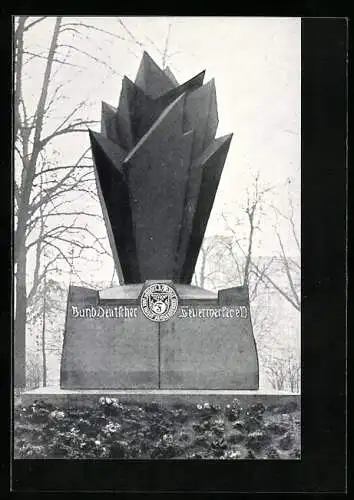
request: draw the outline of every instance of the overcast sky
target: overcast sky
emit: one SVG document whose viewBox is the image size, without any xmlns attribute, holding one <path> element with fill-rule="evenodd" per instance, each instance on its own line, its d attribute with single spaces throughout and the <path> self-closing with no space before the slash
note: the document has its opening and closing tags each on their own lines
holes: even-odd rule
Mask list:
<svg viewBox="0 0 354 500">
<path fill-rule="evenodd" d="M 215 77 L 219 119 L 218 136 L 234 133 L 207 232 L 212 235 L 220 230 L 217 214 L 223 210 L 227 212 L 237 211 L 254 174 L 259 171 L 262 184 L 276 186 L 274 202 L 280 210 L 288 211 L 288 192 L 290 192 L 297 210 L 296 219 L 300 225 L 300 129 L 301 53 L 300 18 L 184 17 L 122 17 L 123 25 L 114 17 L 82 18 L 65 20 L 90 24 L 126 38 L 126 42 L 98 32 L 87 32 L 75 40 L 75 47 L 105 61 L 115 73 L 76 50 L 70 57 L 70 62 L 83 66 L 85 70 L 78 70 L 69 66 L 61 68 L 57 78 L 71 80 L 66 87 L 66 99 L 60 103 L 47 126 L 52 129 L 76 102 L 88 98 L 91 103 L 85 111 L 89 119 L 100 120 L 101 100 L 117 106 L 122 78 L 124 74 L 134 81 L 143 50 L 147 50 L 160 66 L 166 37 L 170 26 L 167 62 L 180 84 L 206 69 L 205 82 Z M 55 144 L 59 156 L 58 161 L 73 164 L 88 144 L 87 133 L 58 139 Z M 53 20 L 39 24 L 28 37 L 28 44 L 37 48 L 48 48 L 48 40 L 52 32 Z M 27 101 L 37 102 L 41 73 L 32 62 L 28 67 Z M 277 242 L 270 224 L 266 224 L 259 252 L 268 255 L 273 253 Z M 290 253 L 292 241 L 285 237 Z"/>
</svg>

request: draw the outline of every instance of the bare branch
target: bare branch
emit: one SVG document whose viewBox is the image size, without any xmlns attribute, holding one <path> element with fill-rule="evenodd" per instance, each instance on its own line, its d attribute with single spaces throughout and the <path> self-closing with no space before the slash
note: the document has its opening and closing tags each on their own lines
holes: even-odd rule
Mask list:
<svg viewBox="0 0 354 500">
<path fill-rule="evenodd" d="M 293 204 L 291 199 L 290 197 L 289 201 L 291 209 L 291 214 L 289 220 L 292 228 L 293 236 L 295 240 L 298 249 L 300 252 L 300 244 L 299 240 L 297 236 L 297 232 L 295 227 L 294 218 L 294 211 Z"/>
<path fill-rule="evenodd" d="M 121 36 L 101 28 L 96 27 L 92 25 L 88 25 L 80 22 L 81 23 L 71 23 L 63 24 L 64 28 L 62 28 L 61 32 L 69 30 L 74 31 L 79 34 L 79 31 L 72 27 L 76 26 L 103 33 L 120 40 L 129 42 L 130 41 Z"/>
<path fill-rule="evenodd" d="M 162 68 L 165 69 L 166 67 L 166 62 L 168 49 L 170 37 L 171 27 L 172 27 L 171 22 L 168 27 L 167 36 L 166 35 L 164 50 L 162 56 Z"/>
<path fill-rule="evenodd" d="M 85 169 L 87 168 L 92 170 L 93 166 L 94 165 L 67 165 L 63 166 L 55 167 L 51 168 L 42 170 L 41 171 L 36 173 L 35 177 L 37 177 L 44 174 L 49 172 L 51 173 L 55 171 L 71 169 Z"/>
<path fill-rule="evenodd" d="M 57 261 L 58 257 L 57 254 L 54 258 L 47 262 L 47 263 L 44 267 L 42 273 L 39 275 L 37 271 L 37 275 L 29 292 L 27 298 L 28 305 L 30 306 L 32 301 L 34 298 L 37 292 L 38 288 L 50 270 L 50 265 Z M 39 245 L 43 251 L 44 250 L 44 246 Z"/>
<path fill-rule="evenodd" d="M 68 173 L 54 186 L 52 188 L 48 189 L 45 196 L 37 203 L 33 203 L 32 201 L 32 205 L 30 208 L 30 214 L 33 214 L 41 204 L 46 203 L 51 197 L 53 193 L 59 190 L 59 189 L 72 174 L 76 168 L 77 165 L 74 165 L 72 169 L 69 169 Z M 83 154 L 80 157 L 77 162 L 79 164 L 89 149 L 88 147 Z"/>
<path fill-rule="evenodd" d="M 71 82 L 71 80 L 67 80 L 58 84 L 54 90 L 50 99 L 46 107 L 45 112 L 46 113 L 50 110 L 58 95 L 60 91 L 66 84 Z"/>
<path fill-rule="evenodd" d="M 19 109 L 20 107 L 20 102 L 22 98 L 22 77 L 23 55 L 23 47 L 24 43 L 23 38 L 24 26 L 26 17 L 21 16 L 16 30 L 16 46 L 15 69 L 15 92 L 14 113 L 15 117 L 14 124 L 14 136 L 16 139 L 21 122 Z"/>
<path fill-rule="evenodd" d="M 138 45 L 139 47 L 143 48 L 144 46 L 144 44 L 138 40 L 136 38 L 133 34 L 127 27 L 123 21 L 122 22 L 121 18 L 119 18 L 117 19 L 119 23 L 130 37 L 134 43 Z"/>
<path fill-rule="evenodd" d="M 52 58 L 53 62 L 56 62 L 63 65 L 67 65 L 73 67 L 80 68 L 78 69 L 83 69 L 83 67 L 70 63 L 60 60 L 56 58 Z M 27 54 L 32 56 L 32 58 L 38 58 L 46 60 L 48 60 L 48 56 L 43 56 L 39 54 L 34 53 L 29 51 L 23 51 L 24 54 Z"/>
<path fill-rule="evenodd" d="M 228 243 L 230 244 L 227 244 L 227 248 L 229 251 L 229 253 L 235 265 L 238 275 L 239 280 L 243 279 L 242 278 L 242 275 L 239 263 L 232 248 L 232 243 Z"/>
<path fill-rule="evenodd" d="M 46 242 L 46 245 L 53 248 L 57 250 L 58 253 L 62 258 L 69 266 L 69 267 L 73 273 L 77 276 L 80 281 L 81 279 L 81 278 L 75 270 L 72 265 L 68 258 L 60 248 L 52 242 Z"/>
<path fill-rule="evenodd" d="M 50 80 L 53 62 L 53 58 L 55 57 L 55 52 L 57 48 L 57 43 L 61 21 L 62 19 L 61 17 L 57 17 L 56 21 L 53 35 L 48 55 L 47 63 L 46 65 L 43 83 L 38 103 L 36 110 L 36 118 L 34 138 L 34 144 L 40 144 L 40 139 L 43 125 L 44 113 Z M 33 151 L 32 158 L 32 170 L 34 170 L 39 151 L 41 149 L 39 146 L 38 151 Z"/>
<path fill-rule="evenodd" d="M 253 263 L 253 267 L 257 272 L 258 276 L 263 276 L 261 281 L 267 280 L 284 298 L 296 309 L 300 311 L 301 308 L 300 305 L 290 298 L 287 293 L 283 291 L 281 287 L 274 282 L 275 281 L 271 279 L 269 275 L 264 273 L 262 275 L 262 272 L 255 263 Z"/>
<path fill-rule="evenodd" d="M 263 279 L 266 273 L 271 266 L 274 260 L 273 256 L 268 262 L 268 263 L 264 265 L 260 275 L 257 274 L 253 269 L 253 259 L 252 262 L 252 267 L 250 271 L 250 273 L 254 274 L 258 279 L 255 282 L 253 290 L 250 293 L 250 300 L 252 301 L 256 296 L 258 288 L 260 282 L 263 282 Z"/>
<path fill-rule="evenodd" d="M 78 211 L 69 211 L 67 212 L 57 212 L 49 213 L 45 214 L 46 218 L 51 217 L 60 217 L 78 215 Z M 80 211 L 79 215 L 82 216 L 94 218 L 100 220 L 103 218 L 98 214 L 96 214 L 80 210 Z M 30 220 L 33 225 L 34 224 L 40 220 L 40 216 Z"/>
<path fill-rule="evenodd" d="M 75 225 L 77 217 L 76 217 L 71 225 L 59 225 L 53 228 L 48 230 L 31 243 L 26 246 L 27 250 L 40 242 L 47 242 L 49 238 L 54 238 L 57 240 L 65 242 L 78 247 L 82 249 L 88 249 L 93 250 L 97 253 L 103 255 L 108 254 L 106 248 L 102 245 L 101 240 L 105 238 L 99 238 L 95 235 L 92 232 L 87 226 L 81 226 Z M 72 240 L 62 237 L 63 233 L 70 235 L 73 231 L 77 236 L 77 233 L 87 234 L 91 236 L 95 245 L 96 244 L 102 249 L 100 251 L 92 245 L 87 245 L 81 241 Z"/>
<path fill-rule="evenodd" d="M 289 204 L 291 209 L 291 213 L 290 216 L 288 216 L 284 214 L 274 205 L 270 205 L 274 212 L 281 217 L 289 222 L 292 229 L 292 233 L 298 250 L 300 251 L 301 250 L 300 243 L 298 238 L 294 220 L 294 211 L 293 204 L 291 199 L 289 199 Z"/>
<path fill-rule="evenodd" d="M 106 67 L 114 74 L 122 77 L 121 73 L 117 72 L 113 67 L 104 61 L 83 50 L 69 44 L 61 44 L 60 47 L 65 47 L 70 48 L 73 50 L 86 56 L 97 63 Z"/>
<path fill-rule="evenodd" d="M 30 25 L 25 26 L 23 31 L 26 31 L 33 27 L 33 26 L 47 18 L 47 16 L 43 16 L 38 19 L 29 24 Z"/>
<path fill-rule="evenodd" d="M 88 132 L 88 129 L 76 128 L 80 125 L 86 125 L 98 123 L 98 121 L 94 120 L 82 120 L 71 124 L 64 129 L 60 130 L 56 129 L 56 131 L 51 134 L 41 141 L 41 147 L 43 147 L 51 140 L 61 135 L 63 135 L 71 133 L 75 133 Z"/>
<path fill-rule="evenodd" d="M 299 309 L 300 307 L 300 302 L 299 297 L 296 291 L 290 271 L 288 261 L 282 241 L 278 231 L 276 231 L 283 258 L 283 262 L 288 280 L 289 284 L 295 300 L 298 306 Z"/>
<path fill-rule="evenodd" d="M 146 41 L 147 39 L 150 44 L 151 42 L 151 44 L 157 51 L 161 56 L 163 53 L 159 47 L 157 45 L 151 38 L 146 35 L 145 34 Z"/>
<path fill-rule="evenodd" d="M 59 131 L 62 133 L 66 133 L 61 130 L 67 131 L 65 130 L 71 130 L 72 128 L 77 126 L 81 124 L 92 123 L 92 121 L 80 120 L 76 120 L 76 122 L 71 124 L 63 130 L 62 128 L 82 107 L 87 103 L 83 100 L 72 110 L 58 126 L 54 131 L 54 132 L 45 138 L 41 140 L 41 148 L 55 136 L 57 135 Z"/>
</svg>

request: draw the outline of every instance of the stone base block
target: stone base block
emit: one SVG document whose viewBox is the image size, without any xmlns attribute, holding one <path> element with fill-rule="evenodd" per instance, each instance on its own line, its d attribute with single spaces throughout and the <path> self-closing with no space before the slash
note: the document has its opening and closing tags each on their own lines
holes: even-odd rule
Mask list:
<svg viewBox="0 0 354 500">
<path fill-rule="evenodd" d="M 252 329 L 247 288 L 243 287 L 221 290 L 218 295 L 199 288 L 187 285 L 174 285 L 179 298 L 179 306 L 177 312 L 171 319 L 161 322 L 152 321 L 145 317 L 140 307 L 139 297 L 144 284 L 122 286 L 100 292 L 80 287 L 70 287 L 68 301 L 61 369 L 61 389 L 128 389 L 257 390 L 259 386 L 258 377 L 258 355 Z"/>
</svg>

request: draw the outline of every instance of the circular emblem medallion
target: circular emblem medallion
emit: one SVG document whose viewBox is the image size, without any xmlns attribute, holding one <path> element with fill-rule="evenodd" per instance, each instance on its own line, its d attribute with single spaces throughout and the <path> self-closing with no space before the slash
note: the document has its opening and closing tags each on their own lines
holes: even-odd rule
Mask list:
<svg viewBox="0 0 354 500">
<path fill-rule="evenodd" d="M 173 287 L 167 284 L 161 283 L 155 283 L 146 287 L 142 294 L 140 303 L 143 314 L 149 319 L 157 322 L 166 321 L 172 317 L 176 313 L 178 305 L 178 297 Z"/>
</svg>

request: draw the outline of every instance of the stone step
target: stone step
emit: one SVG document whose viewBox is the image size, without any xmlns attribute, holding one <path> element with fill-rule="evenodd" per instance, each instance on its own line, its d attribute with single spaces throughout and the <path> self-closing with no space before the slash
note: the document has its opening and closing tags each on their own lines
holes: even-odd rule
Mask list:
<svg viewBox="0 0 354 500">
<path fill-rule="evenodd" d="M 100 397 L 104 397 L 115 398 L 121 402 L 134 403 L 145 403 L 154 402 L 167 405 L 176 404 L 195 404 L 208 402 L 212 404 L 227 404 L 236 398 L 242 403 L 246 405 L 261 402 L 266 406 L 276 404 L 285 404 L 291 401 L 295 401 L 300 408 L 301 395 L 298 393 L 293 393 L 285 391 L 239 390 L 241 391 L 229 390 L 174 390 L 170 389 L 160 390 L 145 390 L 141 389 L 131 390 L 75 390 L 61 389 L 57 387 L 46 387 L 24 392 L 21 396 L 20 400 L 20 404 L 24 406 L 30 405 L 36 400 L 51 404 L 58 407 L 65 406 L 92 406 L 97 405 Z"/>
</svg>

